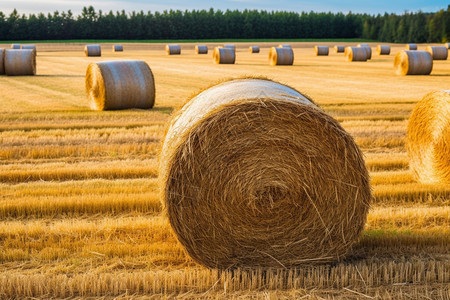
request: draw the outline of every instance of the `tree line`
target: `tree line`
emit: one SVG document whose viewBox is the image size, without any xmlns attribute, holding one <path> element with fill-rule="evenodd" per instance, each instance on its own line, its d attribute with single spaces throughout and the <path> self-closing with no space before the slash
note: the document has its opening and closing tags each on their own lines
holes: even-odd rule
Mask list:
<svg viewBox="0 0 450 300">
<path fill-rule="evenodd" d="M 450 42 L 450 4 L 447 9 L 434 13 L 417 12 L 413 13 L 376 15 L 332 13 L 267 11 L 249 10 L 194 10 L 188 11 L 172 10 L 160 12 L 129 12 L 121 11 L 104 13 L 100 10 L 96 11 L 92 6 L 82 8 L 82 13 L 75 17 L 71 11 L 61 12 L 21 15 L 14 9 L 8 16 L 0 11 L 0 40 L 51 40 L 96 39 L 154 40 L 163 39 L 257 39 L 336 38 L 358 38 L 390 42 Z"/>
</svg>

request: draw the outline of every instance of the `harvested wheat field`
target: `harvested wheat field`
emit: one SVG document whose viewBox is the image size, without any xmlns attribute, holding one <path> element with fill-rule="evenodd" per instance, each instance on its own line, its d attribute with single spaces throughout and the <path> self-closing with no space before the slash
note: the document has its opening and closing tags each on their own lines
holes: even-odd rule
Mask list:
<svg viewBox="0 0 450 300">
<path fill-rule="evenodd" d="M 236 43 L 236 64 L 215 64 L 211 55 L 196 55 L 193 44 L 181 44 L 181 55 L 167 56 L 163 44 L 123 44 L 126 52 L 114 53 L 111 44 L 102 44 L 102 57 L 86 57 L 83 52 L 84 44 L 37 44 L 36 76 L 1 76 L 0 84 L 0 298 L 76 298 L 80 297 L 137 298 L 146 296 L 189 299 L 450 299 L 450 186 L 443 184 L 422 184 L 417 182 L 409 166 L 406 144 L 408 120 L 416 104 L 428 93 L 450 88 L 450 60 L 434 61 L 431 75 L 397 76 L 393 67 L 394 55 L 406 48 L 404 44 L 391 44 L 391 56 L 373 56 L 368 62 L 347 62 L 343 53 L 330 52 L 328 57 L 317 57 L 311 50 L 315 46 L 327 43 L 291 43 L 295 59 L 292 66 L 270 66 L 268 58 L 270 49 L 276 43 L 259 43 L 260 54 L 251 54 L 248 49 L 253 43 Z M 373 199 L 360 237 L 339 261 L 301 264 L 287 267 L 274 264 L 269 268 L 240 267 L 222 270 L 204 267 L 191 258 L 176 237 L 163 210 L 158 182 L 158 158 L 166 127 L 172 114 L 196 93 L 222 79 L 246 76 L 263 76 L 287 85 L 308 96 L 350 134 L 363 153 L 372 186 Z M 154 108 L 148 110 L 134 109 L 111 111 L 92 111 L 85 89 L 85 74 L 89 63 L 127 59 L 145 61 L 154 75 L 156 95 Z M 208 43 L 209 50 L 221 45 Z M 356 46 L 355 42 L 344 46 Z"/>
</svg>

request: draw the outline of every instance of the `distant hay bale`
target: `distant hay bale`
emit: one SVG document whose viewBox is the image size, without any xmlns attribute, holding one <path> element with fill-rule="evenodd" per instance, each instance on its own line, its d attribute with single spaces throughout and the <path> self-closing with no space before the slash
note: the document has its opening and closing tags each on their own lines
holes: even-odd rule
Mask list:
<svg viewBox="0 0 450 300">
<path fill-rule="evenodd" d="M 202 92 L 189 101 L 170 121 L 159 159 L 159 177 L 163 208 L 178 239 L 190 255 L 198 262 L 211 268 L 246 267 L 290 267 L 305 263 L 332 261 L 342 258 L 357 240 L 365 224 L 371 198 L 368 173 L 361 152 L 351 136 L 343 129 L 339 123 L 296 90 L 272 81 L 257 79 L 238 79 L 221 83 Z"/>
<path fill-rule="evenodd" d="M 294 59 L 294 54 L 292 48 L 284 47 L 285 48 L 276 47 L 272 47 L 269 52 L 269 61 L 270 65 L 274 66 L 277 65 L 293 65 Z"/>
<path fill-rule="evenodd" d="M 260 53 L 260 49 L 259 46 L 250 46 L 249 48 L 249 52 L 252 53 Z"/>
<path fill-rule="evenodd" d="M 292 49 L 291 45 L 289 44 L 281 44 L 277 46 L 279 47 L 277 48 L 291 48 Z"/>
<path fill-rule="evenodd" d="M 180 55 L 181 53 L 181 49 L 180 45 L 176 44 L 169 44 L 165 46 L 165 50 L 167 55 Z"/>
<path fill-rule="evenodd" d="M 225 48 L 227 48 L 232 49 L 235 53 L 236 49 L 236 46 L 232 44 L 226 44 L 222 47 Z"/>
<path fill-rule="evenodd" d="M 450 49 L 450 43 L 446 43 L 445 46 L 448 48 L 446 49 Z"/>
<path fill-rule="evenodd" d="M 234 64 L 235 62 L 236 57 L 235 52 L 232 48 L 219 47 L 215 47 L 213 53 L 213 58 L 215 63 L 218 64 Z"/>
<path fill-rule="evenodd" d="M 328 56 L 329 52 L 329 50 L 328 46 L 315 46 L 314 49 L 315 55 L 318 56 Z"/>
<path fill-rule="evenodd" d="M 198 54 L 207 54 L 208 52 L 208 47 L 205 45 L 196 45 L 195 48 L 195 53 Z"/>
<path fill-rule="evenodd" d="M 365 48 L 363 47 L 346 47 L 345 50 L 345 56 L 347 61 L 367 61 L 367 52 Z"/>
<path fill-rule="evenodd" d="M 358 44 L 357 47 L 364 48 L 366 50 L 366 54 L 367 60 L 370 60 L 372 56 L 372 50 L 369 44 L 363 43 L 362 44 Z"/>
<path fill-rule="evenodd" d="M 5 50 L 4 48 L 0 48 L 0 75 L 1 75 L 5 74 L 4 61 L 5 54 Z"/>
<path fill-rule="evenodd" d="M 123 46 L 121 45 L 113 45 L 112 48 L 113 52 L 123 52 Z"/>
<path fill-rule="evenodd" d="M 376 49 L 377 54 L 380 55 L 389 55 L 391 50 L 391 47 L 388 45 L 378 45 Z"/>
<path fill-rule="evenodd" d="M 440 91 L 427 94 L 415 107 L 408 122 L 407 143 L 407 148 L 410 161 L 410 167 L 415 177 L 419 182 L 427 184 L 450 184 L 450 90 L 445 91 Z"/>
<path fill-rule="evenodd" d="M 444 46 L 427 46 L 425 50 L 429 52 L 432 56 L 432 59 L 435 60 L 447 60 L 448 54 L 448 48 Z"/>
<path fill-rule="evenodd" d="M 432 57 L 430 53 L 426 51 L 414 51 L 402 50 L 396 54 L 394 61 L 394 68 L 397 75 L 427 75 L 431 73 L 433 65 L 433 61 Z"/>
<path fill-rule="evenodd" d="M 4 57 L 4 64 L 5 74 L 9 76 L 15 76 L 36 75 L 36 53 L 34 50 L 30 50 L 26 49 L 27 50 L 6 49 Z"/>
<path fill-rule="evenodd" d="M 144 61 L 132 60 L 126 60 L 124 61 L 112 61 L 92 63 L 87 67 L 85 82 L 86 90 L 92 109 L 99 110 L 113 110 L 131 108 L 140 108 L 147 109 L 153 107 L 155 100 L 155 87 L 154 78 L 151 69 Z"/>
<path fill-rule="evenodd" d="M 345 46 L 337 45 L 334 46 L 335 53 L 341 53 L 345 52 Z"/>
<path fill-rule="evenodd" d="M 101 56 L 101 46 L 97 44 L 93 44 L 95 45 L 86 45 L 84 51 L 86 56 L 91 57 L 96 57 Z"/>
<path fill-rule="evenodd" d="M 21 49 L 21 45 L 19 44 L 11 44 L 11 49 L 17 49 L 15 50 Z"/>
<path fill-rule="evenodd" d="M 404 47 L 408 50 L 417 50 L 418 48 L 417 44 L 406 44 L 406 47 Z"/>
</svg>

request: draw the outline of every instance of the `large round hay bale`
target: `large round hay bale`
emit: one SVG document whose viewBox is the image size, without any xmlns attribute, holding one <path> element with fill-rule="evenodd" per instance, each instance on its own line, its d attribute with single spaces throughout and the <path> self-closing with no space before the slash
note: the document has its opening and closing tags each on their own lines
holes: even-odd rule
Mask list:
<svg viewBox="0 0 450 300">
<path fill-rule="evenodd" d="M 232 51 L 236 51 L 236 46 L 233 44 L 226 44 L 222 47 L 224 48 L 228 48 L 234 50 Z"/>
<path fill-rule="evenodd" d="M 433 61 L 432 57 L 430 53 L 426 51 L 421 51 L 413 50 L 415 51 L 402 50 L 396 54 L 394 61 L 394 68 L 397 75 L 427 75 L 431 73 L 433 65 Z"/>
<path fill-rule="evenodd" d="M 335 45 L 334 47 L 335 53 L 344 53 L 345 51 L 345 46 L 339 45 Z"/>
<path fill-rule="evenodd" d="M 289 267 L 305 263 L 339 260 L 356 241 L 365 223 L 371 197 L 368 175 L 361 152 L 350 135 L 331 117 L 296 90 L 272 81 L 257 79 L 238 79 L 219 84 L 202 92 L 189 101 L 171 121 L 161 151 L 159 171 L 163 208 L 178 239 L 190 255 L 197 261 L 209 267 L 225 268 L 238 266 L 249 267 Z"/>
<path fill-rule="evenodd" d="M 363 47 L 346 47 L 345 50 L 345 56 L 347 61 L 367 61 L 367 52 L 365 48 Z"/>
<path fill-rule="evenodd" d="M 92 109 L 99 110 L 111 110 L 131 108 L 140 108 L 147 109 L 153 107 L 155 100 L 155 87 L 154 78 L 151 69 L 144 61 L 132 60 L 126 60 L 124 61 L 112 61 L 93 63 L 88 66 L 85 80 L 86 90 Z"/>
<path fill-rule="evenodd" d="M 269 61 L 270 65 L 274 66 L 277 65 L 293 65 L 294 59 L 294 54 L 292 48 L 284 47 L 285 48 L 276 47 L 272 47 L 269 52 Z"/>
<path fill-rule="evenodd" d="M 417 44 L 415 44 L 409 43 L 411 44 L 406 44 L 405 48 L 408 50 L 417 50 L 418 48 Z"/>
<path fill-rule="evenodd" d="M 0 48 L 0 75 L 1 75 L 5 74 L 4 61 L 5 54 L 5 50 L 4 48 Z"/>
<path fill-rule="evenodd" d="M 425 184 L 434 183 L 450 184 L 450 90 L 428 93 L 415 107 L 409 120 L 407 138 L 407 148 L 410 161 L 410 167 L 417 180 Z"/>
<path fill-rule="evenodd" d="M 234 64 L 235 62 L 236 57 L 235 52 L 232 48 L 216 47 L 215 46 L 213 53 L 213 59 L 216 64 Z"/>
<path fill-rule="evenodd" d="M 315 46 L 314 49 L 315 55 L 318 56 L 328 56 L 329 52 L 329 50 L 328 46 Z"/>
<path fill-rule="evenodd" d="M 101 46 L 97 44 L 93 44 L 95 45 L 86 45 L 84 51 L 86 56 L 90 57 L 94 57 L 101 56 Z"/>
<path fill-rule="evenodd" d="M 21 49 L 21 45 L 19 44 L 11 44 L 11 49 L 17 49 L 15 50 Z"/>
<path fill-rule="evenodd" d="M 427 46 L 425 50 L 429 52 L 432 55 L 432 59 L 435 60 L 447 60 L 448 55 L 448 51 L 447 47 L 443 46 Z"/>
<path fill-rule="evenodd" d="M 121 45 L 115 44 L 117 45 L 113 45 L 112 48 L 113 52 L 123 52 L 123 46 Z"/>
<path fill-rule="evenodd" d="M 260 47 L 258 46 L 250 46 L 249 48 L 249 52 L 252 53 L 260 53 Z"/>
<path fill-rule="evenodd" d="M 391 50 L 391 47 L 388 45 L 378 45 L 376 49 L 377 54 L 380 55 L 389 55 Z"/>
<path fill-rule="evenodd" d="M 180 55 L 181 53 L 181 49 L 180 45 L 176 44 L 169 44 L 165 46 L 165 50 L 167 55 Z"/>
<path fill-rule="evenodd" d="M 4 62 L 5 74 L 11 76 L 36 75 L 36 52 L 33 50 L 26 50 L 6 49 L 5 51 Z"/>
<path fill-rule="evenodd" d="M 207 54 L 208 52 L 208 47 L 205 45 L 196 45 L 195 48 L 195 53 L 198 54 Z"/>
</svg>

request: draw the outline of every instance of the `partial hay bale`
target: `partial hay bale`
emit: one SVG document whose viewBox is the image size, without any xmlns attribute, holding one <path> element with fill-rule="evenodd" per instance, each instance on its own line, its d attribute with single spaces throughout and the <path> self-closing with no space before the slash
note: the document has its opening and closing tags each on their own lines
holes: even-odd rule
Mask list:
<svg viewBox="0 0 450 300">
<path fill-rule="evenodd" d="M 36 75 L 36 53 L 34 50 L 30 50 L 26 49 L 27 50 L 5 49 L 4 64 L 5 74 L 9 76 L 13 76 Z"/>
<path fill-rule="evenodd" d="M 5 74 L 4 61 L 5 54 L 5 50 L 4 48 L 0 48 L 0 75 L 1 75 Z"/>
<path fill-rule="evenodd" d="M 180 55 L 181 53 L 181 49 L 180 45 L 176 44 L 169 44 L 165 46 L 165 50 L 167 55 Z"/>
<path fill-rule="evenodd" d="M 121 45 L 115 44 L 117 45 L 113 45 L 112 48 L 113 52 L 123 52 L 123 46 Z"/>
<path fill-rule="evenodd" d="M 252 53 L 260 53 L 260 47 L 258 46 L 250 46 L 249 48 L 249 52 Z"/>
<path fill-rule="evenodd" d="M 94 45 L 86 45 L 84 51 L 86 56 L 90 57 L 94 57 L 101 56 L 101 46 L 97 44 L 92 44 Z"/>
<path fill-rule="evenodd" d="M 111 61 L 92 63 L 87 67 L 85 82 L 86 90 L 92 109 L 99 110 L 113 110 L 131 108 L 140 108 L 147 109 L 153 107 L 155 100 L 155 87 L 154 78 L 151 69 L 144 61 L 132 60 L 125 60 L 123 61 Z"/>
<path fill-rule="evenodd" d="M 272 47 L 269 52 L 269 61 L 270 65 L 274 66 L 277 65 L 293 65 L 294 59 L 294 54 L 292 48 L 284 47 L 285 48 L 276 47 Z"/>
<path fill-rule="evenodd" d="M 433 61 L 432 57 L 430 53 L 426 51 L 414 51 L 402 50 L 396 54 L 394 61 L 394 68 L 397 75 L 427 75 L 431 73 L 433 65 Z"/>
<path fill-rule="evenodd" d="M 450 49 L 450 43 L 446 43 L 445 46 L 448 48 L 446 49 Z"/>
<path fill-rule="evenodd" d="M 196 54 L 207 54 L 208 52 L 208 47 L 205 45 L 197 45 L 196 44 L 195 49 Z"/>
<path fill-rule="evenodd" d="M 32 50 L 36 51 L 36 46 L 32 44 L 28 44 L 24 45 L 21 45 L 21 49 L 26 50 Z"/>
<path fill-rule="evenodd" d="M 409 43 L 411 44 L 406 44 L 405 48 L 408 50 L 417 50 L 418 48 L 417 44 L 415 44 Z"/>
<path fill-rule="evenodd" d="M 357 47 L 364 48 L 366 50 L 366 54 L 367 60 L 370 60 L 372 56 L 372 50 L 369 44 L 365 43 L 360 43 L 362 44 L 358 44 Z"/>
<path fill-rule="evenodd" d="M 159 159 L 159 177 L 163 208 L 178 239 L 190 255 L 198 262 L 209 267 L 290 267 L 304 263 L 332 261 L 342 258 L 357 240 L 365 223 L 371 197 L 368 175 L 361 152 L 351 136 L 343 129 L 339 123 L 296 90 L 272 81 L 257 79 L 239 79 L 221 83 L 202 92 L 189 101 L 170 122 Z"/>
<path fill-rule="evenodd" d="M 367 52 L 365 48 L 363 47 L 346 47 L 345 50 L 345 56 L 347 61 L 367 61 Z"/>
<path fill-rule="evenodd" d="M 329 52 L 329 50 L 328 46 L 315 46 L 314 49 L 315 55 L 318 56 L 328 56 Z"/>
<path fill-rule="evenodd" d="M 215 47 L 213 53 L 213 58 L 215 63 L 218 64 L 234 64 L 235 62 L 236 57 L 235 52 L 232 48 L 219 47 Z"/>
<path fill-rule="evenodd" d="M 432 55 L 432 59 L 435 60 L 447 60 L 448 55 L 448 51 L 447 47 L 443 46 L 427 46 L 425 50 L 429 52 Z"/>
<path fill-rule="evenodd" d="M 450 90 L 445 91 L 440 91 L 427 94 L 415 107 L 408 122 L 407 143 L 407 147 L 410 163 L 410 167 L 416 179 L 420 182 L 426 184 L 450 184 Z"/>
<path fill-rule="evenodd" d="M 11 49 L 17 49 L 15 50 L 21 49 L 21 45 L 19 44 L 11 44 Z"/>
<path fill-rule="evenodd" d="M 226 44 L 222 47 L 224 48 L 228 48 L 234 50 L 232 51 L 236 51 L 236 46 L 233 44 Z"/>
<path fill-rule="evenodd" d="M 337 45 L 334 46 L 335 53 L 341 53 L 345 52 L 345 46 Z"/>
<path fill-rule="evenodd" d="M 376 49 L 377 54 L 380 55 L 389 55 L 391 50 L 391 47 L 388 45 L 378 45 Z"/>
<path fill-rule="evenodd" d="M 277 46 L 279 47 L 277 48 L 288 48 L 292 49 L 291 45 L 289 44 L 281 44 Z"/>
</svg>

